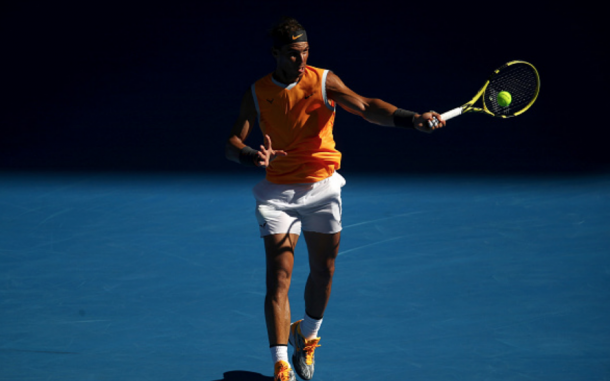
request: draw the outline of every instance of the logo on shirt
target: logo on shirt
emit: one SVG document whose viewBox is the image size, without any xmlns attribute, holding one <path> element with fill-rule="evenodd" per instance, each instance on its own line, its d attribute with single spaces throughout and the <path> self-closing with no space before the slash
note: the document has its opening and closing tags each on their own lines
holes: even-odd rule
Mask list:
<svg viewBox="0 0 610 381">
<path fill-rule="evenodd" d="M 274 98 L 270 99 L 265 99 L 271 104 L 272 104 L 274 100 Z"/>
<path fill-rule="evenodd" d="M 314 92 L 316 91 L 312 92 L 311 94 L 305 96 L 304 98 L 307 99 L 316 93 Z"/>
</svg>

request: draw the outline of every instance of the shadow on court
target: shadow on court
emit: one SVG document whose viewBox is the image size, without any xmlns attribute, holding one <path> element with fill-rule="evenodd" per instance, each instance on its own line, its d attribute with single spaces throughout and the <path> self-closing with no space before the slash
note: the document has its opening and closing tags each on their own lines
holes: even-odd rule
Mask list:
<svg viewBox="0 0 610 381">
<path fill-rule="evenodd" d="M 262 374 L 246 371 L 230 371 L 224 373 L 224 378 L 217 380 L 213 381 L 272 381 L 274 377 L 260 375 Z"/>
</svg>

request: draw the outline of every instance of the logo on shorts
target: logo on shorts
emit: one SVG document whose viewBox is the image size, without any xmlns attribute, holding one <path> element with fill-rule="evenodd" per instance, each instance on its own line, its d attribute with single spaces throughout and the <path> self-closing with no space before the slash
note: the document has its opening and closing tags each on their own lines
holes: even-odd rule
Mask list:
<svg viewBox="0 0 610 381">
<path fill-rule="evenodd" d="M 263 223 L 261 226 L 260 224 L 258 225 L 262 228 L 265 228 L 267 224 L 267 222 Z"/>
</svg>

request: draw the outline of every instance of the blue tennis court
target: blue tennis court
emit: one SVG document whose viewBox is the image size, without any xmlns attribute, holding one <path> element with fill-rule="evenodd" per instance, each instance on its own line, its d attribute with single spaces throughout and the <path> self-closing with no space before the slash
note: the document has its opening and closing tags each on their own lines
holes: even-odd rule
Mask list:
<svg viewBox="0 0 610 381">
<path fill-rule="evenodd" d="M 610 380 L 610 175 L 552 177 L 418 176 L 346 175 L 344 191 L 343 237 L 332 296 L 320 334 L 315 380 L 403 379 L 414 380 Z M 0 183 L 0 380 L 200 380 L 204 381 L 271 380 L 272 370 L 263 315 L 264 281 L 264 254 L 254 216 L 250 190 L 260 177 L 221 175 L 110 175 L 90 174 L 4 174 Z M 307 272 L 305 243 L 298 244 L 291 294 L 293 320 L 303 316 L 302 296 Z"/>
</svg>

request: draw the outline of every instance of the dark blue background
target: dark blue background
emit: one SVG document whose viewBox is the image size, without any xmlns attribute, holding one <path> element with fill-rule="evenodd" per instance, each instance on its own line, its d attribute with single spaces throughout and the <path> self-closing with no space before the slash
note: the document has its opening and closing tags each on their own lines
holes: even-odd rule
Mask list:
<svg viewBox="0 0 610 381">
<path fill-rule="evenodd" d="M 579 2 L 579 7 L 512 2 L 472 2 L 447 4 L 443 2 L 256 2 L 230 1 L 205 5 L 200 2 L 168 2 L 163 5 L 97 2 L 75 4 L 26 2 L 5 6 L 0 20 L 2 55 L 2 103 L 0 143 L 0 170 L 159 171 L 248 171 L 224 159 L 224 142 L 237 115 L 240 98 L 253 81 L 275 69 L 265 31 L 282 15 L 294 15 L 307 29 L 312 49 L 309 64 L 334 70 L 354 91 L 368 97 L 377 97 L 407 109 L 447 111 L 472 97 L 491 71 L 508 60 L 521 59 L 534 63 L 541 73 L 542 87 L 538 102 L 523 116 L 504 121 L 471 114 L 453 120 L 446 129 L 432 135 L 372 125 L 339 109 L 335 131 L 338 147 L 344 154 L 343 171 L 543 173 L 604 171 L 610 166 L 607 125 L 605 120 L 608 52 L 601 10 Z M 257 147 L 261 138 L 258 129 L 247 143 Z"/>
</svg>

